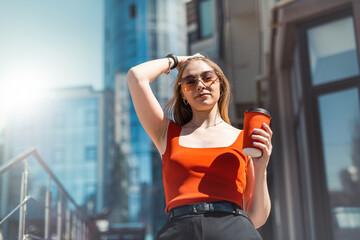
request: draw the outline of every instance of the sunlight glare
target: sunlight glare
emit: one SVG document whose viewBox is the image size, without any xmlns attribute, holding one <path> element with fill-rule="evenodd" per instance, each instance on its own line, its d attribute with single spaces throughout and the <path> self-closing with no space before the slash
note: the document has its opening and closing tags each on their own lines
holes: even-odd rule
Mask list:
<svg viewBox="0 0 360 240">
<path fill-rule="evenodd" d="M 48 84 L 46 84 L 47 77 L 45 72 L 30 67 L 26 69 L 24 67 L 22 70 L 14 71 L 5 78 L 0 80 L 0 131 L 6 123 L 6 119 L 11 115 L 25 112 L 36 111 L 37 106 L 45 96 L 45 91 Z"/>
</svg>

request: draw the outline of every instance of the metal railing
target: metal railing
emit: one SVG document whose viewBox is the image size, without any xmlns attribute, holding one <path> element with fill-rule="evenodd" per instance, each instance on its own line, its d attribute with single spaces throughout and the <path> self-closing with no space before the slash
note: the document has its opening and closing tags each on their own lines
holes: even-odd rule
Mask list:
<svg viewBox="0 0 360 240">
<path fill-rule="evenodd" d="M 0 227 L 6 224 L 19 210 L 18 221 L 18 240 L 26 240 L 35 239 L 48 240 L 56 238 L 56 240 L 90 240 L 90 226 L 85 214 L 83 212 L 64 188 L 60 182 L 44 161 L 35 148 L 32 148 L 22 153 L 0 166 L 0 177 L 11 169 L 16 165 L 23 163 L 23 169 L 21 177 L 20 201 L 18 205 L 3 217 L 0 221 Z M 33 156 L 35 159 L 41 166 L 47 176 L 48 180 L 46 189 L 44 202 L 28 194 L 29 178 L 29 169 L 28 158 Z M 26 232 L 27 214 L 27 205 L 30 200 L 33 201 L 39 205 L 44 209 L 43 224 L 44 229 L 43 236 L 35 236 L 34 234 Z M 54 208 L 52 205 L 52 195 L 51 182 L 55 183 L 57 188 L 57 201 Z M 56 217 L 56 228 L 56 233 L 51 231 L 55 228 L 52 224 L 52 215 Z"/>
</svg>

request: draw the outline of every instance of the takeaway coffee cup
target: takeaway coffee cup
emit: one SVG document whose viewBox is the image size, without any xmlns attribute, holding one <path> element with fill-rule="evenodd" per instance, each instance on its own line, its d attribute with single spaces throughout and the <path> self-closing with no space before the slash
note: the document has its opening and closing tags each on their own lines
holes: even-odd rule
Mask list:
<svg viewBox="0 0 360 240">
<path fill-rule="evenodd" d="M 244 130 L 243 149 L 243 153 L 248 156 L 255 157 L 260 157 L 262 154 L 262 150 L 259 148 L 254 146 L 253 144 L 254 140 L 250 136 L 254 134 L 254 128 L 258 129 L 262 128 L 263 123 L 270 124 L 271 115 L 270 114 L 267 110 L 260 108 L 251 108 L 247 110 L 246 110 L 244 114 Z"/>
</svg>

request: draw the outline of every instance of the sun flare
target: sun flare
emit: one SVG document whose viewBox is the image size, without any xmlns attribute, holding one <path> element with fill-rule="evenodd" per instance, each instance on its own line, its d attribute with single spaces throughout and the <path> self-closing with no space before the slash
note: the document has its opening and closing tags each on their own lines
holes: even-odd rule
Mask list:
<svg viewBox="0 0 360 240">
<path fill-rule="evenodd" d="M 5 79 L 1 79 L 0 86 L 0 131 L 6 123 L 7 119 L 10 115 L 35 110 L 40 101 L 44 98 L 48 84 L 46 83 L 47 78 L 46 74 L 42 71 L 36 71 L 34 68 L 30 69 L 29 68 L 25 69 L 23 69 L 8 75 Z"/>
</svg>

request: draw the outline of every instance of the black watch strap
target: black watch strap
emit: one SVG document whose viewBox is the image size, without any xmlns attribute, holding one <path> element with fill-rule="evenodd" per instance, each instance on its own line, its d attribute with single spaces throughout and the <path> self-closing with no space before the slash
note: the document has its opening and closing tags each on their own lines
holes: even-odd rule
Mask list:
<svg viewBox="0 0 360 240">
<path fill-rule="evenodd" d="M 173 69 L 177 67 L 178 65 L 178 59 L 176 55 L 174 54 L 169 54 L 165 57 L 170 58 L 174 60 L 174 64 L 173 65 L 170 69 Z"/>
</svg>

